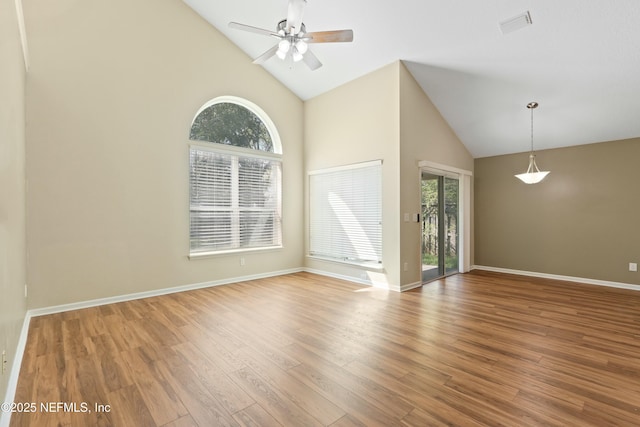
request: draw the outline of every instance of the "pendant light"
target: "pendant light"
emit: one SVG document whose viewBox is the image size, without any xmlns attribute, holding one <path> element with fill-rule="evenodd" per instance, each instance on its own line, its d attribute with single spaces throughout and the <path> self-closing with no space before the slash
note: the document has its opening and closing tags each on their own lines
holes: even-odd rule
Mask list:
<svg viewBox="0 0 640 427">
<path fill-rule="evenodd" d="M 538 102 L 531 102 L 527 104 L 527 108 L 531 110 L 531 149 L 529 157 L 529 163 L 527 171 L 524 173 L 515 175 L 518 179 L 522 180 L 526 184 L 534 184 L 538 183 L 544 179 L 549 172 L 550 171 L 540 171 L 537 165 L 535 160 L 535 156 L 533 148 L 533 110 L 538 107 Z"/>
</svg>

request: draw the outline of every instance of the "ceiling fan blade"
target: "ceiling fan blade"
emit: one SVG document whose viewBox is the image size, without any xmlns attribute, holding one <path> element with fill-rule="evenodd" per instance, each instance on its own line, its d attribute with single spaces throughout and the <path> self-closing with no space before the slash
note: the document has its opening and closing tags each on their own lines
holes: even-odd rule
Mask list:
<svg viewBox="0 0 640 427">
<path fill-rule="evenodd" d="M 332 31 L 312 32 L 304 34 L 302 39 L 308 43 L 316 43 L 339 42 L 353 42 L 353 31 L 349 29 L 350 30 L 336 30 Z"/>
<path fill-rule="evenodd" d="M 321 67 L 323 65 L 322 64 L 314 54 L 309 50 L 303 55 L 303 60 L 308 67 L 313 71 Z"/>
<path fill-rule="evenodd" d="M 289 32 L 292 27 L 295 28 L 294 34 L 297 34 L 300 30 L 302 23 L 304 8 L 306 4 L 306 0 L 289 0 L 287 17 L 286 24 L 287 32 Z"/>
<path fill-rule="evenodd" d="M 242 30 L 259 34 L 264 35 L 274 36 L 280 38 L 280 35 L 275 32 L 268 30 L 235 22 L 231 22 L 227 25 L 231 28 Z"/>
<path fill-rule="evenodd" d="M 278 50 L 279 47 L 280 46 L 276 45 L 271 48 L 258 57 L 252 62 L 255 64 L 261 64 L 263 63 L 275 55 Z"/>
</svg>

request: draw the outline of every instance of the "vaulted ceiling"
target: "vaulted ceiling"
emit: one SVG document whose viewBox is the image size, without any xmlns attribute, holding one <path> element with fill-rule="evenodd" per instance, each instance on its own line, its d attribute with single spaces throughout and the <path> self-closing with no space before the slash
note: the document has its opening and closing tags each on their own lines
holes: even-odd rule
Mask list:
<svg viewBox="0 0 640 427">
<path fill-rule="evenodd" d="M 536 150 L 630 138 L 640 135 L 640 0 L 464 0 L 448 1 L 434 0 L 372 1 L 308 0 L 304 12 L 304 22 L 308 31 L 354 29 L 353 43 L 311 44 L 311 48 L 324 66 L 312 72 L 302 62 L 294 63 L 273 57 L 262 66 L 302 99 L 307 100 L 397 60 L 402 60 L 464 144 L 475 158 L 526 151 L 530 148 L 531 116 L 525 104 L 535 100 L 541 105 L 534 111 L 534 142 Z M 229 28 L 228 23 L 233 21 L 275 31 L 277 23 L 287 16 L 287 0 L 183 0 L 253 59 L 277 43 L 275 38 Z M 528 11 L 532 24 L 503 35 L 499 23 Z"/>
</svg>

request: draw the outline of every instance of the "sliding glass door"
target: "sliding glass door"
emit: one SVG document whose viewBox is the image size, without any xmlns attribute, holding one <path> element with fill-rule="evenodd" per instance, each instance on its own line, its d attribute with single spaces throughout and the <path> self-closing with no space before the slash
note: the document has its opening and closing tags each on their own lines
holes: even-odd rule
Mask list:
<svg viewBox="0 0 640 427">
<path fill-rule="evenodd" d="M 421 179 L 422 217 L 421 237 L 422 245 L 422 281 L 424 282 L 455 273 L 459 271 L 458 253 L 459 241 L 458 225 L 459 215 L 459 182 L 457 178 L 440 175 L 423 170 Z"/>
</svg>

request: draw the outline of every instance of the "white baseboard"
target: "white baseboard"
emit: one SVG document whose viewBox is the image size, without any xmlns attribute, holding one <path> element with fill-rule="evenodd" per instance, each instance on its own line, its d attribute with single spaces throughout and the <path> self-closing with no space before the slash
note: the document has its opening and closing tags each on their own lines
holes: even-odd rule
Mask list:
<svg viewBox="0 0 640 427">
<path fill-rule="evenodd" d="M 18 341 L 11 370 L 9 376 L 4 402 L 9 403 L 14 402 L 15 394 L 17 387 L 19 375 L 27 340 L 30 321 L 31 317 L 27 311 L 24 319 L 21 332 Z M 11 412 L 0 411 L 0 427 L 9 427 L 10 424 Z"/>
<path fill-rule="evenodd" d="M 417 282 L 406 284 L 401 286 L 391 285 L 391 284 L 364 279 L 360 279 L 352 276 L 338 274 L 332 272 L 310 268 L 304 268 L 303 271 L 315 274 L 334 278 L 381 289 L 389 290 L 397 292 L 403 292 L 422 286 L 422 282 Z"/>
<path fill-rule="evenodd" d="M 363 285 L 382 289 L 396 291 L 400 291 L 400 288 L 388 284 L 365 279 L 361 279 L 351 276 L 339 274 L 324 270 L 320 270 L 311 268 L 304 268 L 303 271 L 314 274 L 325 276 L 347 281 Z"/>
<path fill-rule="evenodd" d="M 206 282 L 191 284 L 136 293 L 122 295 L 72 303 L 29 310 L 29 313 L 31 317 L 57 313 L 115 303 L 128 301 L 145 298 L 170 294 L 180 292 L 205 288 L 271 277 L 294 273 L 303 271 L 302 268 L 291 269 L 253 275 L 242 276 Z"/>
<path fill-rule="evenodd" d="M 302 268 L 302 270 L 309 273 L 325 276 L 347 281 L 364 285 L 368 286 L 383 287 L 380 285 L 376 286 L 375 284 L 368 280 L 363 279 L 359 279 L 355 277 L 351 276 L 334 273 L 329 271 L 310 268 Z"/>
<path fill-rule="evenodd" d="M 473 265 L 472 269 L 519 275 L 526 276 L 543 278 L 580 283 L 585 284 L 619 288 L 640 291 L 640 285 L 609 281 L 577 277 L 552 274 L 528 271 L 518 270 L 503 268 L 478 265 Z"/>
<path fill-rule="evenodd" d="M 422 286 L 424 284 L 420 281 L 416 282 L 403 285 L 400 287 L 400 291 L 403 292 L 417 288 Z"/>
</svg>

